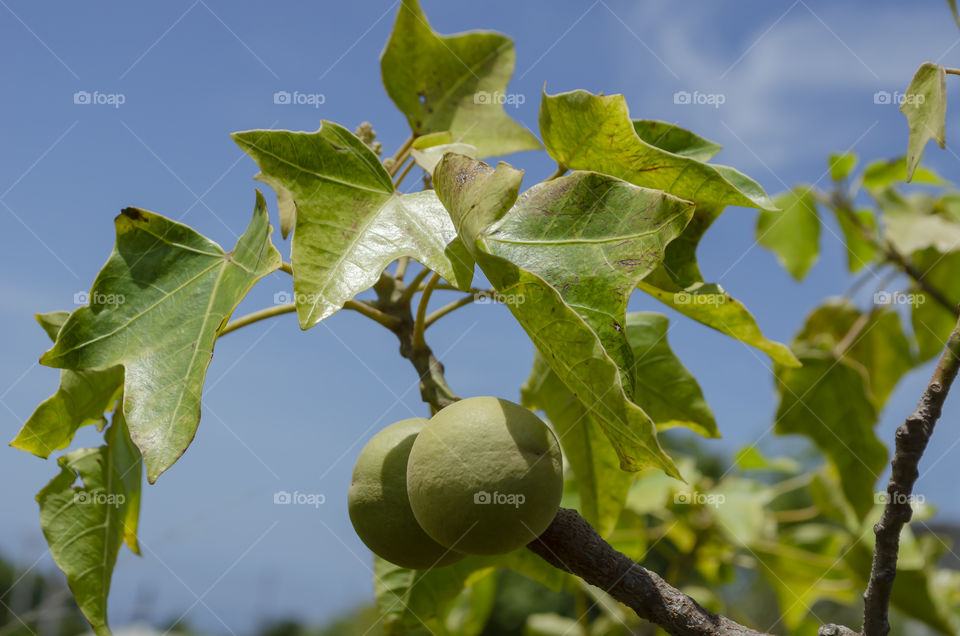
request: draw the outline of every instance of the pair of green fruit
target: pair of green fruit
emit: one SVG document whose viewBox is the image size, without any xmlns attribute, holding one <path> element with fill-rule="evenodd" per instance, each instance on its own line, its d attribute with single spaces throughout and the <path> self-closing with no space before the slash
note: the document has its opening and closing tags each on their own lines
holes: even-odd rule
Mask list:
<svg viewBox="0 0 960 636">
<path fill-rule="evenodd" d="M 508 553 L 525 545 L 540 535 L 555 518 L 562 494 L 563 485 L 561 452 L 555 435 L 536 415 L 518 404 L 491 397 L 475 397 L 459 401 L 439 411 L 429 420 L 417 417 L 392 424 L 375 435 L 362 450 L 355 465 L 348 500 L 350 518 L 359 537 L 377 555 L 401 567 L 424 569 L 449 565 L 470 554 L 485 555 Z"/>
</svg>

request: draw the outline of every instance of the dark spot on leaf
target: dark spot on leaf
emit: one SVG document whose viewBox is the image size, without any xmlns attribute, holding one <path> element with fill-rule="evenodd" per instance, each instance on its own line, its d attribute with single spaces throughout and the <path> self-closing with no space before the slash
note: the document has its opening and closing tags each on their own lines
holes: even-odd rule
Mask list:
<svg viewBox="0 0 960 636">
<path fill-rule="evenodd" d="M 122 210 L 120 213 L 135 221 L 141 221 L 145 220 L 141 212 L 135 208 L 129 207 Z"/>
</svg>

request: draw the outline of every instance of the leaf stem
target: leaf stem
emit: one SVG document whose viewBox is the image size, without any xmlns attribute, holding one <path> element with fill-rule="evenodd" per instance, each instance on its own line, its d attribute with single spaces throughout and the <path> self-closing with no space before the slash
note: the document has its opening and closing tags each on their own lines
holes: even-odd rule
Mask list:
<svg viewBox="0 0 960 636">
<path fill-rule="evenodd" d="M 469 294 L 430 313 L 426 318 L 424 324 L 424 329 L 428 328 L 439 319 L 448 314 L 460 308 L 473 303 L 477 299 L 478 295 L 474 293 Z M 434 286 L 435 290 L 439 286 Z"/>
<path fill-rule="evenodd" d="M 406 168 L 400 174 L 397 178 L 394 183 L 394 189 L 398 188 L 401 183 L 416 163 L 415 161 L 411 160 L 406 166 Z"/>
<path fill-rule="evenodd" d="M 943 67 L 946 74 L 960 75 L 960 69 L 956 68 L 947 67 Z"/>
<path fill-rule="evenodd" d="M 772 485 L 770 492 L 772 497 L 776 498 L 785 494 L 806 486 L 812 481 L 812 475 L 806 474 L 802 474 L 784 480 Z"/>
<path fill-rule="evenodd" d="M 348 300 L 345 303 L 343 308 L 357 312 L 375 321 L 388 329 L 392 330 L 396 328 L 399 323 L 397 318 L 380 310 L 371 303 L 366 301 Z"/>
<path fill-rule="evenodd" d="M 426 267 L 424 267 L 412 280 L 403 293 L 401 297 L 401 303 L 409 303 L 415 293 L 422 290 L 418 289 L 423 280 L 433 271 Z"/>
<path fill-rule="evenodd" d="M 219 332 L 218 337 L 221 337 L 231 332 L 243 327 L 260 321 L 272 317 L 295 312 L 297 306 L 293 303 L 286 303 L 262 309 L 251 313 L 231 321 Z"/>
<path fill-rule="evenodd" d="M 833 353 L 836 358 L 841 358 L 855 342 L 861 334 L 869 322 L 873 312 L 863 312 L 857 319 L 845 334 L 841 340 L 837 342 L 834 348 Z"/>
<path fill-rule="evenodd" d="M 431 296 L 435 286 L 440 282 L 441 278 L 439 274 L 434 272 L 427 283 L 421 295 L 418 306 L 414 325 L 413 340 L 413 346 L 414 350 L 425 348 L 424 331 L 426 326 L 425 321 L 426 310 Z"/>
<path fill-rule="evenodd" d="M 296 303 L 285 303 L 258 310 L 231 321 L 219 332 L 219 337 L 246 326 L 272 317 L 296 312 Z M 349 300 L 344 304 L 343 309 L 353 310 L 371 319 L 389 329 L 393 330 L 399 322 L 396 318 L 378 309 L 368 302 L 364 301 Z"/>
<path fill-rule="evenodd" d="M 410 261 L 409 257 L 404 257 L 399 258 L 397 262 L 397 267 L 394 276 L 395 280 L 402 281 L 405 275 L 407 267 Z"/>
<path fill-rule="evenodd" d="M 391 178 L 395 177 L 402 163 L 406 160 L 416 136 L 412 134 L 411 135 L 390 159 L 391 163 L 390 167 L 386 169 Z"/>
<path fill-rule="evenodd" d="M 564 175 L 569 169 L 561 164 L 558 164 L 558 166 L 554 173 L 553 173 L 544 181 L 550 181 L 558 178 Z"/>
<path fill-rule="evenodd" d="M 292 276 L 293 275 L 293 271 L 292 264 L 285 262 L 283 262 L 280 267 L 279 269 L 284 272 Z"/>
</svg>

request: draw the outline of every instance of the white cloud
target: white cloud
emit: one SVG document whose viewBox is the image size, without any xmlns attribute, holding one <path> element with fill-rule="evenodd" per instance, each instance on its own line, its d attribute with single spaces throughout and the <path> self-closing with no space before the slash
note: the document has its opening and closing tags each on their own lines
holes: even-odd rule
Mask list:
<svg viewBox="0 0 960 636">
<path fill-rule="evenodd" d="M 922 13 L 915 5 L 859 7 L 851 3 L 834 3 L 829 6 L 798 2 L 784 15 L 789 6 L 752 18 L 747 3 L 699 3 L 696 10 L 659 0 L 641 5 L 632 15 L 620 15 L 679 77 L 679 81 L 659 65 L 624 28 L 620 43 L 621 75 L 635 116 L 653 116 L 677 122 L 726 143 L 722 160 L 735 165 L 763 163 L 776 173 L 802 159 L 823 159 L 827 153 L 854 143 L 878 120 L 884 124 L 870 131 L 870 137 L 895 135 L 905 146 L 906 125 L 893 130 L 887 123 L 900 119 L 895 106 L 873 104 L 873 94 L 879 89 L 903 91 L 917 66 L 925 60 L 941 60 L 948 51 L 960 58 L 960 35 L 945 5 L 931 4 Z M 703 106 L 674 106 L 672 96 L 676 90 L 722 93 L 726 99 L 719 109 Z M 738 11 L 753 23 L 750 29 L 737 30 L 723 27 L 736 20 Z"/>
</svg>

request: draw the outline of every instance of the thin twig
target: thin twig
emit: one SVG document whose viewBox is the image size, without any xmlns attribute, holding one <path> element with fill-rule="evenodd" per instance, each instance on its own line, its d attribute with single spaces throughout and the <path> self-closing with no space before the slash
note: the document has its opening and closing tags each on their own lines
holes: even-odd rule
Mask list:
<svg viewBox="0 0 960 636">
<path fill-rule="evenodd" d="M 426 318 L 424 324 L 424 329 L 428 328 L 439 319 L 448 314 L 458 309 L 474 302 L 479 297 L 472 293 L 431 312 Z"/>
<path fill-rule="evenodd" d="M 564 175 L 569 169 L 561 164 L 558 164 L 558 166 L 554 173 L 553 173 L 544 181 L 550 181 L 558 178 Z"/>
</svg>

